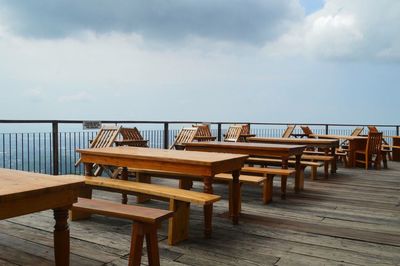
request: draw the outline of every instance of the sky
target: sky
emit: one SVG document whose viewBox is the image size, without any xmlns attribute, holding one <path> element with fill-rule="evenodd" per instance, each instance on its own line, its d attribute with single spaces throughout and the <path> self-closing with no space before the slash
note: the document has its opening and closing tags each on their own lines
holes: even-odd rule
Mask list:
<svg viewBox="0 0 400 266">
<path fill-rule="evenodd" d="M 399 124 L 400 68 L 400 0 L 168 0 L 84 0 L 0 0 L 0 119 L 171 120 L 334 123 Z"/>
</svg>

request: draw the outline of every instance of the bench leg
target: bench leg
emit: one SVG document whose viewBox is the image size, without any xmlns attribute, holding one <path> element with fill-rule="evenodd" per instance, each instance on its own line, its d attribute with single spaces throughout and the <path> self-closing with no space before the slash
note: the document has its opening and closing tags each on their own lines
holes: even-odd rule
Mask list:
<svg viewBox="0 0 400 266">
<path fill-rule="evenodd" d="M 325 161 L 324 164 L 324 177 L 327 178 L 328 178 L 329 174 L 329 161 Z"/>
<path fill-rule="evenodd" d="M 168 244 L 173 245 L 182 241 L 188 239 L 189 221 L 190 203 L 171 199 L 170 202 L 169 210 L 174 212 L 173 217 L 169 219 L 168 234 Z"/>
<path fill-rule="evenodd" d="M 137 182 L 146 183 L 151 183 L 151 176 L 147 174 L 141 173 L 137 172 L 139 173 L 136 173 L 136 180 Z M 138 203 L 141 203 L 148 202 L 151 198 L 147 196 L 143 195 L 138 195 L 136 199 L 137 204 Z"/>
<path fill-rule="evenodd" d="M 148 261 L 149 265 L 154 266 L 158 266 L 160 265 L 159 252 L 158 246 L 157 231 L 156 225 L 154 225 L 150 227 L 146 233 L 146 239 L 147 249 Z"/>
<path fill-rule="evenodd" d="M 71 221 L 74 221 L 88 219 L 91 217 L 91 214 L 87 212 L 83 212 L 75 210 L 71 210 L 70 209 L 69 214 Z M 78 197 L 91 199 L 92 197 L 92 188 L 88 187 L 90 186 L 86 186 L 80 190 L 78 196 Z"/>
<path fill-rule="evenodd" d="M 208 204 L 203 206 L 204 218 L 204 237 L 207 238 L 211 238 L 212 230 L 212 220 L 213 206 L 212 204 Z"/>
<path fill-rule="evenodd" d="M 231 184 L 232 182 L 232 199 L 231 197 L 232 205 L 232 220 L 233 224 L 238 224 L 239 218 L 241 196 L 240 195 L 241 191 L 240 190 L 240 184 L 239 180 L 240 172 L 239 170 L 232 172 L 232 176 L 233 178 Z"/>
<path fill-rule="evenodd" d="M 263 203 L 266 204 L 267 204 L 272 201 L 273 187 L 273 181 L 274 175 L 267 175 L 265 182 L 264 180 L 263 191 Z"/>
<path fill-rule="evenodd" d="M 314 180 L 316 179 L 317 175 L 317 166 L 312 166 L 311 169 L 311 179 Z"/>
<path fill-rule="evenodd" d="M 141 263 L 142 252 L 143 246 L 143 242 L 145 233 L 145 229 L 143 224 L 135 222 L 132 227 L 132 232 L 131 243 L 129 259 L 129 266 L 139 266 Z"/>
<path fill-rule="evenodd" d="M 229 190 L 229 216 L 232 217 L 233 215 L 233 203 L 232 205 L 233 199 L 232 182 L 229 182 L 229 186 L 228 184 Z M 242 183 L 240 183 L 239 186 L 239 214 L 241 211 L 241 191 Z"/>
<path fill-rule="evenodd" d="M 281 176 L 281 199 L 286 199 L 286 194 L 287 180 L 287 176 Z M 300 188 L 301 190 L 301 185 Z"/>
</svg>

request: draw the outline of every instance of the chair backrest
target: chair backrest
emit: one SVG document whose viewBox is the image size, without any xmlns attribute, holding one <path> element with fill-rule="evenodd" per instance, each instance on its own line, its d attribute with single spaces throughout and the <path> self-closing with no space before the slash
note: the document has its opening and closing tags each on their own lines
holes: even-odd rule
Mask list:
<svg viewBox="0 0 400 266">
<path fill-rule="evenodd" d="M 362 127 L 359 127 L 355 128 L 351 134 L 351 136 L 359 136 L 362 132 L 364 128 Z"/>
<path fill-rule="evenodd" d="M 196 124 L 198 125 L 193 125 L 194 128 L 198 128 L 198 130 L 196 136 L 206 137 L 210 137 L 212 136 L 209 125 L 207 124 Z"/>
<path fill-rule="evenodd" d="M 371 132 L 371 130 L 368 134 L 368 138 L 366 148 L 366 154 L 369 155 L 375 155 L 380 154 L 382 146 L 382 142 L 383 134 L 382 132 Z"/>
<path fill-rule="evenodd" d="M 292 134 L 295 128 L 295 126 L 293 125 L 288 125 L 284 133 L 283 132 L 282 138 L 289 138 Z"/>
<path fill-rule="evenodd" d="M 313 134 L 313 133 L 309 126 L 301 126 L 301 128 L 303 132 L 306 136 L 309 136 Z"/>
<path fill-rule="evenodd" d="M 99 131 L 96 136 L 94 140 L 90 143 L 90 148 L 96 148 L 111 147 L 113 144 L 119 133 L 121 129 L 121 126 L 103 126 Z"/>
<path fill-rule="evenodd" d="M 375 133 L 379 132 L 377 128 L 375 127 L 377 126 L 368 126 L 369 132 L 375 132 Z"/>
<path fill-rule="evenodd" d="M 148 141 L 145 141 L 140 132 L 136 127 L 132 128 L 127 128 L 123 127 L 120 129 L 120 133 L 121 135 L 123 140 L 132 141 L 138 141 L 136 145 L 135 143 L 135 146 L 142 147 L 148 147 L 147 142 Z"/>
<path fill-rule="evenodd" d="M 224 140 L 226 142 L 238 142 L 242 133 L 242 129 L 243 129 L 242 125 L 234 125 L 229 127 L 225 135 Z"/>
<path fill-rule="evenodd" d="M 241 134 L 246 135 L 250 134 L 250 125 L 248 124 L 235 124 L 232 126 L 238 126 L 242 128 L 241 133 Z"/>
<path fill-rule="evenodd" d="M 178 146 L 181 145 L 184 143 L 188 143 L 193 142 L 198 130 L 198 128 L 194 127 L 190 128 L 182 128 L 176 137 L 174 142 L 170 147 L 170 149 L 182 149 Z"/>
</svg>

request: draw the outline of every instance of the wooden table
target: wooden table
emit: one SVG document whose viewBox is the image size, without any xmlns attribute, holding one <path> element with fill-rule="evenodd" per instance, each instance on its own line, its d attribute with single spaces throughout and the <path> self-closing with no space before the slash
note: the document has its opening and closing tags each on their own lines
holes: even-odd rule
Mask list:
<svg viewBox="0 0 400 266">
<path fill-rule="evenodd" d="M 301 190 L 301 167 L 300 163 L 302 154 L 306 147 L 305 145 L 294 145 L 274 144 L 270 144 L 234 142 L 220 142 L 216 141 L 214 142 L 199 142 L 185 143 L 186 150 L 191 151 L 199 151 L 214 152 L 227 153 L 246 154 L 251 156 L 272 157 L 277 157 L 282 159 L 282 168 L 287 169 L 289 157 L 295 156 L 296 160 L 295 191 L 298 192 Z"/>
<path fill-rule="evenodd" d="M 392 160 L 395 161 L 400 161 L 400 148 L 397 147 L 400 147 L 400 136 L 391 136 L 392 140 L 393 138 L 393 143 L 391 144 L 395 147 L 392 148 Z"/>
<path fill-rule="evenodd" d="M 339 146 L 339 139 L 327 139 L 305 138 L 278 138 L 256 137 L 252 137 L 247 139 L 248 142 L 260 143 L 281 144 L 287 144 L 304 145 L 308 148 L 315 148 L 323 150 L 325 153 L 325 155 L 329 155 L 329 154 L 335 158 L 332 163 L 331 172 L 335 174 L 337 169 L 336 162 L 337 158 L 336 157 L 336 150 Z"/>
<path fill-rule="evenodd" d="M 234 195 L 240 194 L 239 183 L 239 179 L 240 171 L 248 157 L 244 155 L 215 153 L 191 152 L 178 150 L 167 150 L 148 148 L 129 147 L 125 146 L 123 147 L 97 148 L 95 149 L 83 149 L 77 150 L 81 155 L 81 160 L 85 165 L 85 175 L 92 175 L 92 165 L 94 164 L 118 166 L 119 167 L 172 172 L 184 175 L 191 175 L 203 177 L 204 187 L 204 192 L 213 194 L 213 177 L 217 174 L 225 172 L 232 172 L 233 180 L 233 191 Z M 239 204 L 240 196 L 233 197 L 232 206 L 233 211 L 232 220 L 234 224 L 238 224 L 239 210 Z M 205 217 L 212 217 L 212 205 L 207 205 L 204 207 Z M 211 221 L 205 221 L 206 234 L 211 234 Z"/>
<path fill-rule="evenodd" d="M 356 136 L 336 135 L 330 135 L 316 134 L 312 134 L 311 137 L 315 137 L 321 139 L 330 139 L 345 140 L 349 141 L 348 162 L 349 160 L 348 167 L 355 167 L 356 165 L 356 153 L 354 153 L 358 150 L 365 150 L 368 137 L 362 136 Z"/>
<path fill-rule="evenodd" d="M 0 169 L 0 220 L 19 216 L 50 209 L 53 209 L 55 222 L 54 233 L 54 243 L 55 261 L 56 265 L 69 265 L 70 244 L 69 240 L 68 211 L 72 204 L 77 202 L 78 192 L 84 185 L 84 180 L 82 177 L 66 176 L 56 176 L 4 169 Z"/>
</svg>

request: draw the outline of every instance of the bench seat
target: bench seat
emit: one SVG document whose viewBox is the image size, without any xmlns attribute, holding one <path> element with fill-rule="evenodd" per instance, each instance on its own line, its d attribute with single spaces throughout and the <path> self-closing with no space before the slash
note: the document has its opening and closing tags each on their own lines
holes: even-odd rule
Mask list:
<svg viewBox="0 0 400 266">
<path fill-rule="evenodd" d="M 163 221 L 173 216 L 173 212 L 169 211 L 137 206 L 120 204 L 108 201 L 82 198 L 78 198 L 78 202 L 73 205 L 72 210 L 75 211 L 94 214 L 131 220 L 133 222 L 132 227 L 131 245 L 129 259 L 129 265 L 140 265 L 141 261 L 144 237 L 146 237 L 147 249 L 147 253 L 149 261 L 149 265 L 160 265 L 157 232 L 158 225 Z"/>
<path fill-rule="evenodd" d="M 151 184 L 99 177 L 87 176 L 85 178 L 86 189 L 82 193 L 82 197 L 91 198 L 91 194 L 92 189 L 97 189 L 139 196 L 143 196 L 166 201 L 169 201 L 169 210 L 174 212 L 174 216 L 169 221 L 168 244 L 173 245 L 188 238 L 189 214 L 191 203 L 203 206 L 204 210 L 205 232 L 205 236 L 208 237 L 211 235 L 211 230 L 212 208 L 214 202 L 220 200 L 221 196 L 206 193 L 186 190 L 177 188 L 173 188 L 155 184 Z M 90 215 L 84 214 L 74 211 L 71 216 L 72 221 L 73 220 L 88 218 Z"/>
<path fill-rule="evenodd" d="M 324 163 L 320 162 L 306 161 L 301 161 L 301 171 L 302 181 L 304 178 L 304 171 L 306 167 L 310 167 L 311 169 L 311 179 L 314 181 L 317 175 L 317 169 L 320 167 L 324 166 Z M 249 163 L 263 165 L 267 165 L 265 166 L 272 165 L 282 166 L 282 161 L 281 159 L 271 158 L 265 158 L 251 157 L 246 161 Z M 289 166 L 295 166 L 296 163 L 295 160 L 289 160 L 288 162 Z"/>
</svg>

